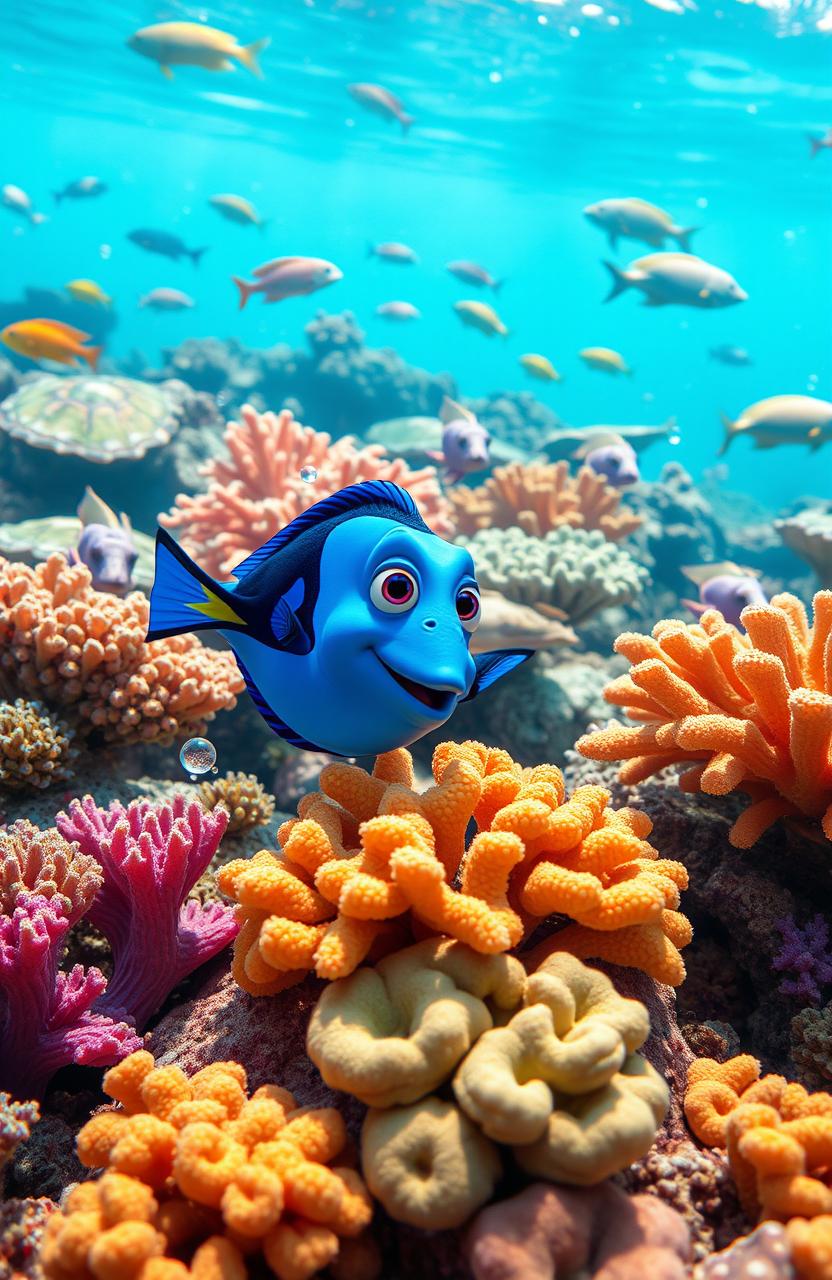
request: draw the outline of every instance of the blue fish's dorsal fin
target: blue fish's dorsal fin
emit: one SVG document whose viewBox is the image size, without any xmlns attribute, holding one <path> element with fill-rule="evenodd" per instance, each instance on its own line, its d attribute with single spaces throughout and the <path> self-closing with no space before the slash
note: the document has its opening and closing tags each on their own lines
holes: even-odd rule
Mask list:
<svg viewBox="0 0 832 1280">
<path fill-rule="evenodd" d="M 468 693 L 459 702 L 469 701 L 489 687 L 502 677 L 533 656 L 535 651 L 523 649 L 501 650 L 475 655 L 476 674 Z"/>
<path fill-rule="evenodd" d="M 342 514 L 362 508 L 382 504 L 393 507 L 403 515 L 411 518 L 420 514 L 410 494 L 404 489 L 389 481 L 371 480 L 353 484 L 318 502 L 303 512 L 233 569 L 233 575 L 239 582 L 247 577 L 273 554 L 306 530 Z"/>
</svg>

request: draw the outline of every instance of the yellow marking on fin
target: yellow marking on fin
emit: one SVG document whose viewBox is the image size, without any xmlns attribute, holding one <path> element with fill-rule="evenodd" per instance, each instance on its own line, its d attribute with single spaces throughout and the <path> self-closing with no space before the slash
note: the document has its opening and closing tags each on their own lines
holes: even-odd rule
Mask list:
<svg viewBox="0 0 832 1280">
<path fill-rule="evenodd" d="M 206 597 L 205 601 L 199 602 L 185 602 L 187 607 L 203 614 L 212 621 L 231 622 L 246 626 L 246 622 L 237 614 L 229 604 L 222 600 L 201 582 L 200 586 Z"/>
</svg>

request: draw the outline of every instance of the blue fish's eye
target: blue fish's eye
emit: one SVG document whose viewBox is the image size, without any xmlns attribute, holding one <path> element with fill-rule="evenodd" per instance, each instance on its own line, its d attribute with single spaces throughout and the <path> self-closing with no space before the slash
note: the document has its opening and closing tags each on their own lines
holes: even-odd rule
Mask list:
<svg viewBox="0 0 832 1280">
<path fill-rule="evenodd" d="M 403 568 L 385 569 L 375 575 L 370 588 L 370 599 L 377 608 L 386 613 L 402 613 L 408 611 L 416 604 L 419 594 L 418 585 L 413 575 Z"/>
<path fill-rule="evenodd" d="M 480 622 L 481 603 L 478 591 L 473 588 L 465 587 L 457 592 L 455 604 L 458 617 L 466 631 L 473 632 Z"/>
</svg>

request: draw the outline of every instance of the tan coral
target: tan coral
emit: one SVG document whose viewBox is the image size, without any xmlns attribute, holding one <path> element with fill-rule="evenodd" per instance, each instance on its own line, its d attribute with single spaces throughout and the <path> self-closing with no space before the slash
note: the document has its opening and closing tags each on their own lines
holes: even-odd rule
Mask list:
<svg viewBox="0 0 832 1280">
<path fill-rule="evenodd" d="M 31 892 L 47 898 L 57 897 L 70 923 L 76 923 L 90 906 L 103 881 L 101 866 L 94 857 L 80 853 L 78 845 L 65 840 L 56 829 L 41 830 L 27 819 L 20 819 L 0 830 L 0 912 L 12 916 L 19 893 Z"/>
<path fill-rule="evenodd" d="M 275 811 L 275 797 L 268 793 L 255 775 L 229 771 L 225 775 L 202 783 L 198 789 L 204 804 L 210 811 L 220 803 L 229 811 L 228 835 L 234 835 L 268 823 Z"/>
<path fill-rule="evenodd" d="M 202 469 L 208 485 L 205 492 L 192 496 L 180 494 L 171 512 L 160 516 L 160 523 L 181 533 L 184 544 L 203 569 L 217 578 L 230 578 L 235 566 L 313 503 L 361 480 L 387 480 L 408 489 L 427 523 L 439 534 L 451 533 L 448 504 L 441 495 L 434 467 L 412 471 L 402 459 L 388 460 L 381 445 L 357 445 L 349 436 L 333 442 L 328 435 L 300 425 L 289 411 L 260 414 L 248 404 L 241 409 L 240 422 L 229 422 L 224 438 L 229 458 L 212 460 Z M 311 483 L 300 478 L 303 467 L 310 467 L 317 473 Z"/>
<path fill-rule="evenodd" d="M 693 766 L 679 778 L 683 790 L 721 796 L 738 789 L 748 792 L 751 802 L 732 827 L 728 837 L 737 848 L 750 848 L 770 826 L 783 817 L 816 819 L 827 839 L 832 839 L 832 590 L 816 593 L 811 627 L 801 601 L 789 594 L 776 595 L 768 605 L 748 606 L 741 616 L 748 635 L 727 624 L 716 610 L 707 610 L 696 625 L 664 620 L 655 626 L 651 637 L 627 632 L 617 638 L 615 649 L 631 662 L 630 674 L 616 679 L 605 689 L 606 700 L 622 707 L 637 728 L 617 723 L 581 738 L 576 747 L 591 759 L 622 761 L 621 781 L 634 784 L 672 764 L 687 762 Z"/>
<path fill-rule="evenodd" d="M 149 610 L 147 598 L 135 591 L 123 599 L 92 590 L 90 571 L 83 565 L 71 566 L 57 553 L 33 568 L 0 559 L 0 677 L 14 692 L 35 697 L 54 707 L 70 708 L 82 734 L 95 731 L 109 742 L 121 743 L 171 739 L 179 734 L 199 732 L 220 710 L 232 708 L 244 685 L 231 653 L 205 648 L 194 635 L 177 636 L 145 644 Z"/>
<path fill-rule="evenodd" d="M 621 493 L 588 467 L 582 465 L 576 477 L 570 477 L 568 461 L 552 464 L 533 463 L 529 464 L 514 463 L 496 468 L 484 484 L 475 488 L 457 486 L 449 492 L 458 532 L 469 535 L 486 528 L 507 528 L 516 525 L 532 536 L 540 537 L 560 525 L 600 530 L 609 541 L 617 541 L 631 533 L 642 524 L 642 516 L 621 507 Z"/>
<path fill-rule="evenodd" d="M 0 787 L 11 790 L 30 789 L 43 789 L 73 776 L 73 766 L 78 753 L 73 743 L 74 733 L 65 723 L 49 712 L 42 703 L 18 698 L 13 703 L 0 701 Z"/>
</svg>

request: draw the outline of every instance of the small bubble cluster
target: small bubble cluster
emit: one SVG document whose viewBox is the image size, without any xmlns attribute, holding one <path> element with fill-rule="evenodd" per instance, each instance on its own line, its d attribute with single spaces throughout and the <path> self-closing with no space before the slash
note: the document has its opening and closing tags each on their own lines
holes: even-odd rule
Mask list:
<svg viewBox="0 0 832 1280">
<path fill-rule="evenodd" d="M 188 740 L 182 747 L 180 753 L 180 762 L 193 781 L 198 776 L 212 771 L 216 772 L 215 764 L 217 757 L 217 753 L 213 744 L 207 739 L 200 737 L 196 737 Z"/>
</svg>

